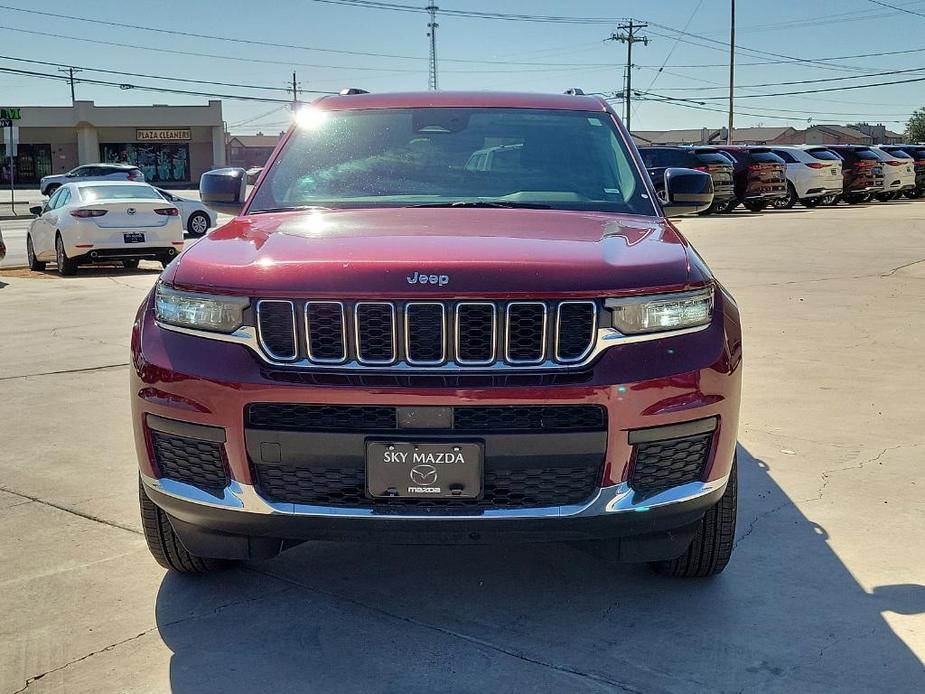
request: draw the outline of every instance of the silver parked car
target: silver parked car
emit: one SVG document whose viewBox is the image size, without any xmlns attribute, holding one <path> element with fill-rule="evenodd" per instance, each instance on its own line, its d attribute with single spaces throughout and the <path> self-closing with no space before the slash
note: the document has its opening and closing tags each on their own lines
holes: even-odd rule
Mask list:
<svg viewBox="0 0 925 694">
<path fill-rule="evenodd" d="M 43 195 L 50 196 L 63 184 L 73 182 L 108 180 L 127 180 L 135 182 L 145 182 L 144 174 L 137 165 L 116 163 L 108 164 L 99 163 L 79 166 L 65 174 L 51 175 L 40 178 L 40 190 Z"/>
</svg>

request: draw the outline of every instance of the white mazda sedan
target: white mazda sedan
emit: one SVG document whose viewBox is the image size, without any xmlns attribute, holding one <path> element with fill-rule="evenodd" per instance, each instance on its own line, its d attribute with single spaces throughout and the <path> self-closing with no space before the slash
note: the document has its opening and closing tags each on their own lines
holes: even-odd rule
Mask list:
<svg viewBox="0 0 925 694">
<path fill-rule="evenodd" d="M 165 266 L 183 249 L 183 232 L 178 208 L 168 203 L 148 184 L 122 181 L 67 183 L 59 188 L 44 205 L 29 208 L 36 217 L 29 227 L 26 243 L 30 270 L 43 271 L 47 262 L 55 262 L 59 273 L 63 275 L 73 275 L 80 264 L 105 263 L 120 263 L 129 268 L 137 267 L 140 259 L 158 260 Z"/>
</svg>

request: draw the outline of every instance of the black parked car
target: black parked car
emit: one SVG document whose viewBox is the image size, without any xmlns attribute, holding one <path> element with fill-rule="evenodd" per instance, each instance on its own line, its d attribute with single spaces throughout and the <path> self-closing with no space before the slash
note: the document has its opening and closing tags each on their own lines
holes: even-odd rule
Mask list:
<svg viewBox="0 0 925 694">
<path fill-rule="evenodd" d="M 710 173 L 713 180 L 714 190 L 713 205 L 700 214 L 708 214 L 725 208 L 729 202 L 735 198 L 732 177 L 733 168 L 732 162 L 714 148 L 706 147 L 654 146 L 639 148 L 640 154 L 656 189 L 661 195 L 664 191 L 664 172 L 666 168 L 688 168 Z"/>
<path fill-rule="evenodd" d="M 726 153 L 734 162 L 733 174 L 735 199 L 726 204 L 726 211 L 730 211 L 741 203 L 749 211 L 758 212 L 764 209 L 777 199 L 787 197 L 786 162 L 766 147 L 756 146 L 731 146 L 725 145 L 716 147 L 720 151 Z"/>
<path fill-rule="evenodd" d="M 872 196 L 883 191 L 885 179 L 882 160 L 867 145 L 826 145 L 828 149 L 836 153 L 843 160 L 843 193 L 841 198 L 850 204 L 856 204 L 870 200 Z"/>
<path fill-rule="evenodd" d="M 905 196 L 912 199 L 922 197 L 925 193 L 925 145 L 882 145 L 881 149 L 895 155 L 897 151 L 901 151 L 907 154 L 914 160 L 915 176 L 915 189 L 904 191 Z"/>
</svg>

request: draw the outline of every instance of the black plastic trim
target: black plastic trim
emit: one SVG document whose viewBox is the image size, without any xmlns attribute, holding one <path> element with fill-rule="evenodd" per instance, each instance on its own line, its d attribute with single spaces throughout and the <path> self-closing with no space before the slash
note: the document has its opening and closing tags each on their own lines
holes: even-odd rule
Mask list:
<svg viewBox="0 0 925 694">
<path fill-rule="evenodd" d="M 718 416 L 709 418 L 669 425 L 633 430 L 628 432 L 628 442 L 632 444 L 645 443 L 687 437 L 712 432 L 716 430 L 718 422 Z"/>
<path fill-rule="evenodd" d="M 196 424 L 166 418 L 151 414 L 146 414 L 146 424 L 150 429 L 177 436 L 219 443 L 226 443 L 226 438 L 225 430 L 220 427 L 215 427 Z"/>
</svg>

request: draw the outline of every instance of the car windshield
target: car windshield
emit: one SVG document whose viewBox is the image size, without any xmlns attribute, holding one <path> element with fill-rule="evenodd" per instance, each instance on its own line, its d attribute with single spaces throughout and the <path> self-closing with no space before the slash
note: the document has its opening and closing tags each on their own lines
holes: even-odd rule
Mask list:
<svg viewBox="0 0 925 694">
<path fill-rule="evenodd" d="M 139 185 L 95 185 L 80 188 L 81 199 L 86 202 L 91 202 L 97 200 L 134 199 L 161 199 L 160 195 L 151 186 Z"/>
<path fill-rule="evenodd" d="M 310 110 L 266 175 L 249 208 L 249 213 L 314 206 L 335 207 L 362 207 L 470 205 L 542 207 L 654 214 L 654 207 L 609 113 L 528 109 L 480 108 L 412 108 L 323 112 Z"/>
</svg>

